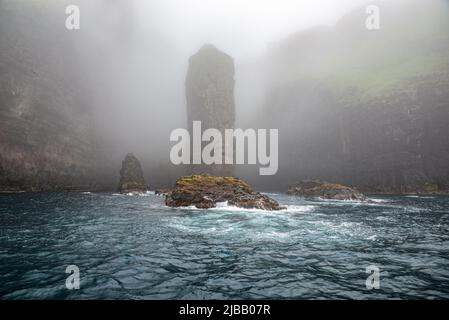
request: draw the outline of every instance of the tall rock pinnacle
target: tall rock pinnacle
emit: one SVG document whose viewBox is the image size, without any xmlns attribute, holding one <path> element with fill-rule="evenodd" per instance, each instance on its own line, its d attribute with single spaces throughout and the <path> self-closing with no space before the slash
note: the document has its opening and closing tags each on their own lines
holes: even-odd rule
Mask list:
<svg viewBox="0 0 449 320">
<path fill-rule="evenodd" d="M 224 129 L 233 129 L 235 124 L 234 75 L 234 62 L 232 57 L 222 52 L 212 45 L 206 44 L 194 55 L 189 59 L 189 67 L 186 82 L 187 113 L 188 125 L 192 135 L 192 127 L 193 121 L 201 121 L 202 131 L 211 128 L 219 129 L 224 137 Z M 203 165 L 190 168 L 195 173 L 207 173 L 215 175 L 232 175 L 234 170 L 232 165 L 219 165 L 215 164 L 209 166 Z"/>
</svg>

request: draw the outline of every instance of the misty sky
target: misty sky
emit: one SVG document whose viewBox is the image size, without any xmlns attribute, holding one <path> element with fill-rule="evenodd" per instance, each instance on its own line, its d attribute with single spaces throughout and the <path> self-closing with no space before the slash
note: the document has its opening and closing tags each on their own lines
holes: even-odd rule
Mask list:
<svg viewBox="0 0 449 320">
<path fill-rule="evenodd" d="M 260 52 L 273 42 L 281 40 L 295 32 L 316 25 L 332 25 L 343 15 L 355 7 L 365 4 L 367 0 L 206 0 L 136 0 L 137 11 L 141 16 L 142 21 L 166 36 L 182 51 L 187 50 L 193 52 L 205 42 L 212 42 L 238 59 L 243 56 L 252 55 Z"/>
</svg>

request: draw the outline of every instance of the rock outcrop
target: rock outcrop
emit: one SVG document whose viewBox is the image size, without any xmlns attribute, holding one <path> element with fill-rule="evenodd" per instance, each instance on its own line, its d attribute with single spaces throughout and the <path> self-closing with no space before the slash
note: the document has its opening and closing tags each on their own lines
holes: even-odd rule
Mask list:
<svg viewBox="0 0 449 320">
<path fill-rule="evenodd" d="M 350 187 L 338 184 L 319 181 L 320 180 L 305 180 L 299 182 L 294 186 L 290 187 L 286 193 L 290 195 L 300 196 L 308 198 L 318 198 L 338 200 L 348 200 L 365 201 L 367 197 L 355 189 Z"/>
<path fill-rule="evenodd" d="M 136 157 L 132 153 L 128 153 L 122 163 L 122 167 L 120 173 L 120 180 L 119 184 L 118 191 L 122 193 L 145 192 L 149 189 L 143 175 L 143 171 L 140 163 Z"/>
<path fill-rule="evenodd" d="M 211 128 L 220 130 L 224 136 L 224 129 L 233 129 L 235 124 L 234 75 L 234 61 L 230 56 L 222 52 L 210 44 L 206 44 L 194 55 L 190 58 L 188 72 L 186 80 L 186 89 L 187 111 L 188 125 L 192 136 L 192 127 L 193 121 L 201 121 L 202 131 Z M 233 165 L 198 165 L 190 168 L 193 173 L 206 173 L 216 175 L 233 175 Z"/>
<path fill-rule="evenodd" d="M 226 202 L 230 205 L 250 209 L 275 210 L 280 210 L 283 208 L 275 201 L 267 196 L 255 191 L 245 182 L 235 177 L 228 177 L 204 175 L 194 175 L 192 176 L 183 177 L 177 181 L 174 189 L 167 194 L 165 202 L 167 206 L 174 207 L 180 207 L 193 206 L 203 209 L 212 208 L 216 207 L 218 203 Z"/>
</svg>

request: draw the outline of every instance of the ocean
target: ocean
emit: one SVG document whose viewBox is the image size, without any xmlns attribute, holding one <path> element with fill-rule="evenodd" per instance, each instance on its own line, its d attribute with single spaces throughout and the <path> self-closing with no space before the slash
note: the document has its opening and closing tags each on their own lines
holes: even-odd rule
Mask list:
<svg viewBox="0 0 449 320">
<path fill-rule="evenodd" d="M 367 203 L 340 201 L 308 200 L 274 193 L 268 194 L 288 209 L 277 212 L 241 209 L 222 204 L 217 208 L 206 210 L 191 208 L 169 208 L 164 205 L 164 198 L 151 192 L 143 195 L 125 195 L 110 193 L 26 193 L 0 194 L 0 299 L 363 299 L 449 299 L 449 196 L 371 196 L 372 201 Z M 80 287 L 76 290 L 68 290 L 66 267 L 75 265 L 79 269 Z M 377 270 L 378 288 L 366 285 L 374 266 Z"/>
</svg>

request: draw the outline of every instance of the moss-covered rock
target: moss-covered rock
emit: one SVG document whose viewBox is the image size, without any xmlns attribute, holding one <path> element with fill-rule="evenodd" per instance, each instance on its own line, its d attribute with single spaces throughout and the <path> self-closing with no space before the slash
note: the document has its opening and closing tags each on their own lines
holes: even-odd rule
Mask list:
<svg viewBox="0 0 449 320">
<path fill-rule="evenodd" d="M 324 182 L 317 180 L 303 180 L 288 189 L 287 194 L 291 195 L 307 197 L 312 197 L 313 198 L 317 197 L 325 199 L 344 200 L 350 200 L 365 201 L 367 197 L 355 189 L 350 187 L 334 183 Z"/>
<path fill-rule="evenodd" d="M 249 209 L 278 210 L 283 208 L 275 201 L 267 196 L 253 190 L 247 183 L 240 179 L 235 177 L 214 176 L 206 175 L 194 175 L 180 178 L 176 183 L 175 188 L 166 195 L 166 205 L 172 207 L 180 207 L 193 206 L 204 209 L 216 207 L 217 203 L 227 202 L 230 205 Z"/>
</svg>

